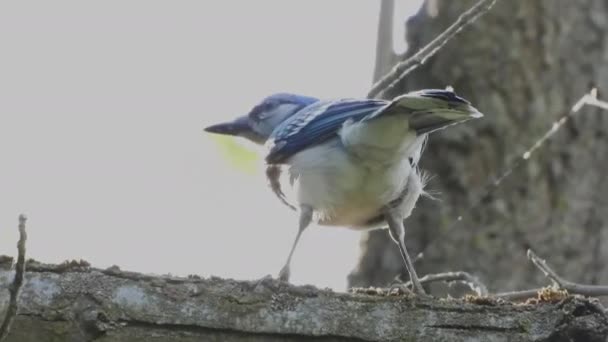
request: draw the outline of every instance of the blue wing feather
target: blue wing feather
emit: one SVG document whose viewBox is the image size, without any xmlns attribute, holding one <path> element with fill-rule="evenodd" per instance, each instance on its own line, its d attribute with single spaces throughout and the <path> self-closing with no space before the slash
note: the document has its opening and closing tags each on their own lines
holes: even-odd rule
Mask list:
<svg viewBox="0 0 608 342">
<path fill-rule="evenodd" d="M 348 120 L 359 121 L 388 105 L 389 101 L 379 100 L 350 100 L 320 101 L 306 107 L 289 118 L 275 129 L 269 139 L 272 145 L 266 159 L 269 164 L 278 164 L 304 149 L 324 142 L 331 138 L 336 136 L 343 124 Z"/>
</svg>

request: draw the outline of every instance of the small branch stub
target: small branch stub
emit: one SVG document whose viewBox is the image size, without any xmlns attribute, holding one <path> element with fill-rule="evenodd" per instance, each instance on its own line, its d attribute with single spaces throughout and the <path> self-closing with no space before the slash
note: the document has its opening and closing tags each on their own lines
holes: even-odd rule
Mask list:
<svg viewBox="0 0 608 342">
<path fill-rule="evenodd" d="M 25 226 L 27 218 L 23 214 L 19 216 L 19 239 L 17 244 L 18 256 L 15 268 L 15 273 L 13 281 L 9 287 L 10 298 L 8 307 L 4 319 L 0 328 L 0 342 L 8 335 L 12 323 L 18 311 L 18 300 L 19 292 L 23 284 L 25 273 L 25 263 L 26 243 L 27 235 Z"/>
</svg>

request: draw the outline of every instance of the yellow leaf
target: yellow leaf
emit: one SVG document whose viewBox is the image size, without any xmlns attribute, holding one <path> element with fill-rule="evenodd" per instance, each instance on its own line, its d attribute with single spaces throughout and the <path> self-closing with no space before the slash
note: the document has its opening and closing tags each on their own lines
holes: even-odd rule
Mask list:
<svg viewBox="0 0 608 342">
<path fill-rule="evenodd" d="M 253 149 L 248 148 L 236 139 L 232 137 L 218 136 L 214 136 L 213 138 L 219 146 L 222 153 L 229 162 L 239 170 L 243 171 L 246 173 L 251 174 L 255 172 L 258 155 Z"/>
</svg>

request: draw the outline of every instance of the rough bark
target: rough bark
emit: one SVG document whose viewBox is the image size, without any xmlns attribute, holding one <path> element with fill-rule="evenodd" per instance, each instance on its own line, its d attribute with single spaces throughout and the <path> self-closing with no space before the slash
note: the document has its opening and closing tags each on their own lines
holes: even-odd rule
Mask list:
<svg viewBox="0 0 608 342">
<path fill-rule="evenodd" d="M 601 307 L 589 300 L 574 297 L 531 304 L 513 304 L 477 298 L 466 301 L 411 298 L 407 295 L 390 295 L 373 291 L 349 294 L 317 289 L 311 286 L 293 286 L 270 279 L 257 282 L 244 282 L 214 278 L 209 279 L 161 277 L 121 271 L 115 268 L 103 270 L 91 268 L 85 263 L 72 262 L 60 265 L 29 264 L 26 282 L 19 299 L 19 312 L 7 341 L 15 342 L 46 341 L 304 341 L 312 340 L 335 341 L 461 341 L 482 335 L 484 341 L 558 341 L 565 340 L 604 341 L 608 334 L 608 317 Z M 4 314 L 8 297 L 7 288 L 15 272 L 0 268 L 0 314 Z"/>
<path fill-rule="evenodd" d="M 592 284 L 608 284 L 608 247 L 608 202 L 605 195 L 608 191 L 608 145 L 607 140 L 608 114 L 598 109 L 586 108 L 532 158 L 518 168 L 490 195 L 483 196 L 487 185 L 561 116 L 593 85 L 608 93 L 608 2 L 601 0 L 511 0 L 499 1 L 494 8 L 451 41 L 431 60 L 408 76 L 401 84 L 399 93 L 424 88 L 451 86 L 486 114 L 485 119 L 451 128 L 433 135 L 422 159 L 422 167 L 435 175 L 429 187 L 440 192 L 440 201 L 422 200 L 407 222 L 406 242 L 414 255 L 424 250 L 424 257 L 416 263 L 419 275 L 460 269 L 475 274 L 494 292 L 532 287 L 543 284 L 542 275 L 525 261 L 525 250 L 530 247 L 548 259 L 558 272 L 575 281 Z M 363 252 L 360 263 L 350 276 L 350 284 L 358 286 L 383 286 L 404 270 L 396 249 L 382 230 L 368 235 L 362 240 Z M 406 38 L 410 47 L 408 56 L 422 47 L 456 19 L 473 1 L 436 0 L 437 16 L 430 16 L 424 9 L 408 21 Z M 456 218 L 462 215 L 464 220 L 457 222 Z M 470 207 L 481 198 L 479 205 Z"/>
</svg>

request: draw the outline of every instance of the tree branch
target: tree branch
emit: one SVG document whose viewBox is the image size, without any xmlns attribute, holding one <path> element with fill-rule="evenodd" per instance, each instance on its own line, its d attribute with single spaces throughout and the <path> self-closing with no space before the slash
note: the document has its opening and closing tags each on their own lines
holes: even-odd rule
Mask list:
<svg viewBox="0 0 608 342">
<path fill-rule="evenodd" d="M 309 286 L 296 286 L 270 279 L 252 282 L 228 280 L 212 277 L 207 279 L 144 275 L 132 272 L 124 272 L 114 268 L 103 270 L 90 267 L 87 263 L 69 262 L 59 265 L 50 265 L 28 262 L 27 284 L 20 295 L 20 308 L 8 341 L 23 342 L 47 340 L 52 336 L 54 340 L 87 341 L 91 340 L 118 341 L 170 340 L 176 342 L 200 340 L 211 341 L 298 341 L 315 339 L 337 341 L 400 341 L 404 340 L 465 341 L 472 336 L 481 336 L 488 341 L 516 341 L 545 340 L 566 334 L 574 329 L 590 336 L 608 337 L 608 316 L 590 300 L 568 297 L 561 301 L 547 301 L 525 306 L 488 300 L 432 299 L 386 293 L 338 293 Z M 9 279 L 11 271 L 0 270 L 0 286 Z M 4 293 L 0 292 L 0 306 L 4 301 Z M 578 319 L 583 313 L 584 321 Z"/>
<path fill-rule="evenodd" d="M 432 41 L 412 56 L 394 66 L 389 73 L 384 76 L 373 85 L 367 96 L 370 98 L 381 98 L 387 92 L 395 88 L 401 80 L 411 72 L 421 65 L 425 63 L 428 58 L 432 56 L 438 51 L 452 38 L 468 25 L 472 23 L 479 17 L 487 12 L 494 5 L 497 0 L 479 0 L 475 5 L 465 12 L 449 27 Z"/>
<path fill-rule="evenodd" d="M 0 328 L 0 342 L 9 334 L 11 326 L 18 310 L 18 306 L 17 302 L 20 290 L 23 284 L 25 272 L 25 264 L 26 242 L 27 236 L 25 228 L 26 216 L 22 214 L 19 217 L 19 239 L 17 244 L 18 254 L 13 281 L 9 287 L 10 297 L 8 307 L 6 311 L 4 319 Z"/>
</svg>

